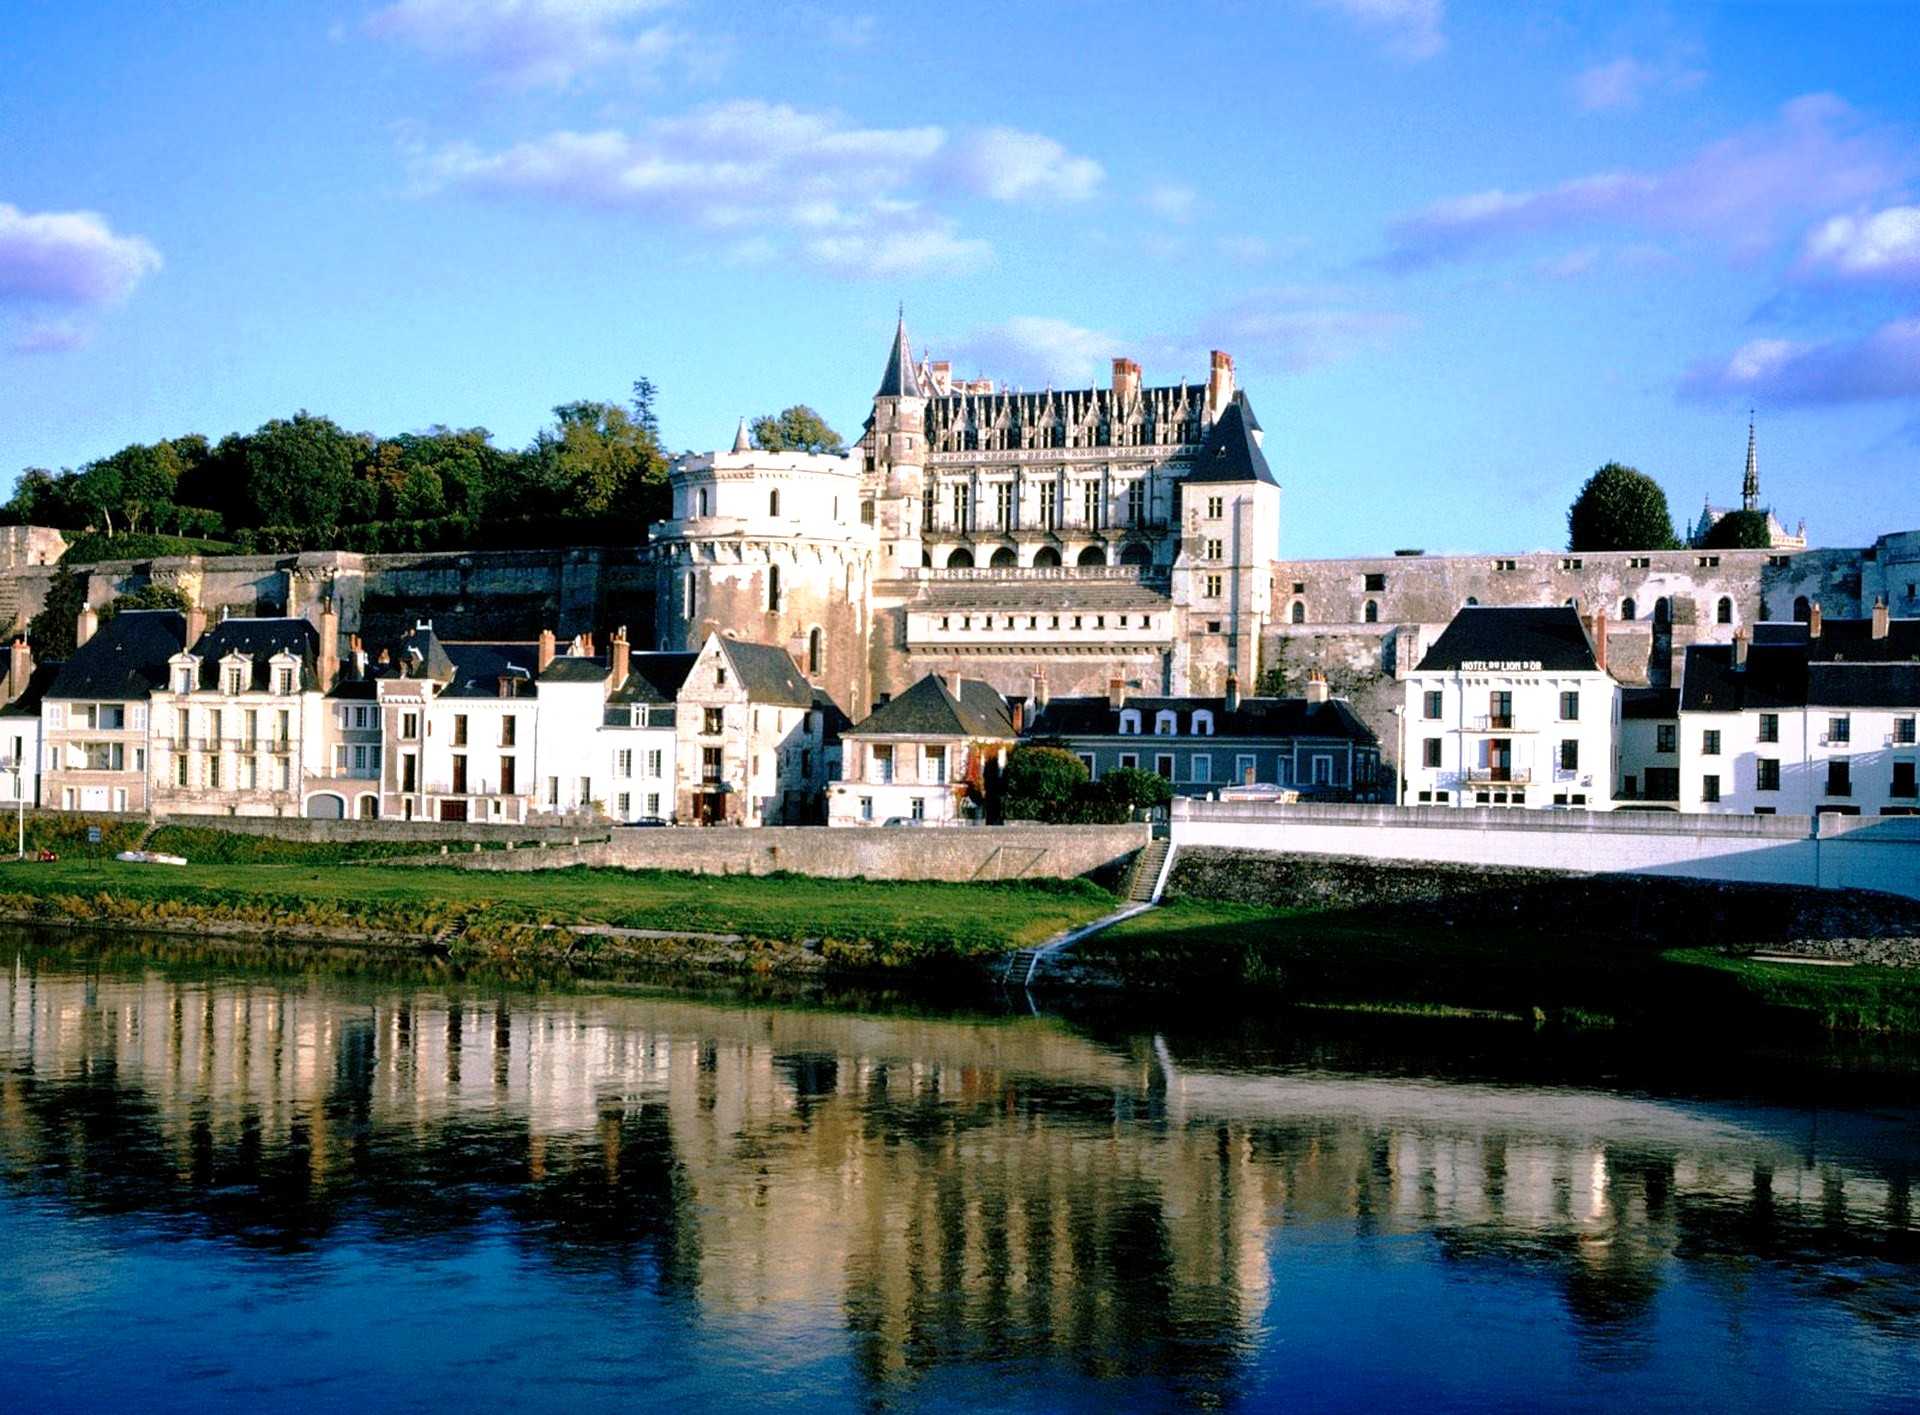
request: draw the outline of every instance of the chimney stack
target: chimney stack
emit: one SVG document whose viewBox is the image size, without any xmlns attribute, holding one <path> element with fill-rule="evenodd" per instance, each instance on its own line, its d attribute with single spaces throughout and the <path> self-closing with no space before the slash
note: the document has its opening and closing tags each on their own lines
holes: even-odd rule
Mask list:
<svg viewBox="0 0 1920 1415">
<path fill-rule="evenodd" d="M 617 691 L 625 685 L 630 673 L 630 646 L 626 628 L 623 624 L 614 631 L 611 641 L 611 674 L 609 680 L 612 690 Z"/>
<path fill-rule="evenodd" d="M 349 636 L 349 651 L 353 674 L 356 681 L 364 679 L 367 675 L 368 660 L 361 636 L 356 634 Z"/>
<path fill-rule="evenodd" d="M 186 625 L 186 648 L 191 649 L 206 632 L 206 610 L 196 602 L 185 611 Z"/>
<path fill-rule="evenodd" d="M 1810 609 L 1808 624 L 1808 635 L 1811 640 L 1817 640 L 1822 636 L 1823 620 L 1823 613 L 1820 603 L 1814 602 Z"/>
<path fill-rule="evenodd" d="M 1224 351 L 1215 350 L 1211 352 L 1206 404 L 1209 420 L 1217 420 L 1234 396 L 1234 367 L 1232 357 Z"/>
<path fill-rule="evenodd" d="M 1049 686 L 1047 676 L 1044 669 L 1035 669 L 1032 675 L 1033 688 L 1032 697 L 1037 712 L 1044 711 L 1049 701 Z"/>
<path fill-rule="evenodd" d="M 333 601 L 331 596 L 322 602 L 319 627 L 319 685 L 322 692 L 329 692 L 336 686 L 340 670 L 339 645 L 339 617 Z"/>
<path fill-rule="evenodd" d="M 1608 672 L 1607 619 L 1604 608 L 1595 609 L 1592 619 L 1592 635 L 1597 666 L 1602 673 Z"/>
<path fill-rule="evenodd" d="M 555 656 L 556 646 L 555 634 L 551 629 L 543 628 L 540 633 L 538 641 L 537 673 L 543 673 L 552 663 Z"/>
<path fill-rule="evenodd" d="M 7 701 L 14 701 L 24 692 L 31 677 L 33 666 L 31 650 L 24 637 L 16 636 L 10 647 L 7 683 Z"/>
<path fill-rule="evenodd" d="M 1025 721 L 1025 706 L 1023 702 L 1015 701 L 1011 705 L 1011 722 L 1016 737 L 1024 733 Z"/>
<path fill-rule="evenodd" d="M 1871 637 L 1875 640 L 1884 640 L 1889 635 L 1889 609 L 1885 598 L 1877 598 L 1872 610 L 1871 623 Z"/>
<path fill-rule="evenodd" d="M 1305 689 L 1305 701 L 1309 704 L 1326 704 L 1330 699 L 1330 688 L 1327 680 L 1317 669 L 1309 676 Z"/>
<path fill-rule="evenodd" d="M 1114 677 L 1109 680 L 1108 700 L 1110 708 L 1117 710 L 1123 707 L 1127 700 L 1127 689 L 1125 679 L 1120 677 Z"/>
<path fill-rule="evenodd" d="M 1118 356 L 1112 360 L 1112 390 L 1116 406 L 1123 409 L 1138 392 L 1141 379 L 1140 364 L 1128 358 Z"/>
<path fill-rule="evenodd" d="M 1736 671 L 1744 671 L 1747 664 L 1749 645 L 1748 631 L 1743 627 L 1736 631 L 1733 641 L 1733 666 Z"/>
<path fill-rule="evenodd" d="M 79 612 L 76 623 L 76 648 L 83 646 L 91 640 L 97 630 L 99 621 L 97 611 L 90 605 L 85 605 Z"/>
<path fill-rule="evenodd" d="M 1233 713 L 1238 710 L 1240 698 L 1239 683 L 1237 675 L 1230 673 L 1226 680 L 1224 708 L 1227 713 Z"/>
<path fill-rule="evenodd" d="M 947 688 L 956 701 L 963 699 L 964 680 L 959 670 L 953 670 L 947 676 Z"/>
</svg>

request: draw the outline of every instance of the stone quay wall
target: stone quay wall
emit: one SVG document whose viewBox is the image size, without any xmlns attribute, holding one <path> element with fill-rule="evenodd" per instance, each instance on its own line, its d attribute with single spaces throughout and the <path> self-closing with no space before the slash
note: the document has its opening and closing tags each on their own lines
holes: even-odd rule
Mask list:
<svg viewBox="0 0 1920 1415">
<path fill-rule="evenodd" d="M 1631 812 L 1550 812 L 1468 808 L 1267 804 L 1176 799 L 1172 808 L 1172 837 L 1177 845 L 1371 860 L 1550 870 L 1581 874 L 1626 874 L 1835 889 L 1870 889 L 1920 899 L 1920 818 L 1678 815 Z"/>
</svg>

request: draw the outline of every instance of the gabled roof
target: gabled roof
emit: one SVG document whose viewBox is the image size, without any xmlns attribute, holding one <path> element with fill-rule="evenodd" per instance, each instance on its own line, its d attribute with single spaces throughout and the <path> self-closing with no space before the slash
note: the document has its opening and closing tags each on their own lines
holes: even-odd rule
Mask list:
<svg viewBox="0 0 1920 1415">
<path fill-rule="evenodd" d="M 1585 625 L 1577 611 L 1568 605 L 1550 608 L 1471 606 L 1460 609 L 1420 662 L 1416 672 L 1457 671 L 1466 663 L 1538 663 L 1542 672 L 1596 672 L 1600 669 Z"/>
<path fill-rule="evenodd" d="M 1260 428 L 1244 392 L 1237 392 L 1212 428 L 1200 455 L 1185 480 L 1189 484 L 1216 482 L 1245 482 L 1254 481 L 1279 486 L 1255 436 Z"/>
<path fill-rule="evenodd" d="M 989 684 L 975 680 L 962 680 L 960 697 L 955 696 L 945 678 L 931 673 L 895 697 L 877 707 L 867 718 L 847 730 L 849 736 L 898 735 L 1014 739 L 1016 735 L 1007 703 Z"/>
<path fill-rule="evenodd" d="M 1128 741 L 1150 738 L 1159 711 L 1175 712 L 1180 736 L 1191 737 L 1192 714 L 1196 711 L 1210 712 L 1214 721 L 1213 737 L 1230 740 L 1310 737 L 1347 740 L 1362 746 L 1376 745 L 1377 737 L 1343 699 L 1312 703 L 1303 698 L 1242 697 L 1230 713 L 1223 697 L 1129 697 L 1120 709 L 1103 696 L 1053 697 L 1027 720 L 1025 734 L 1028 738 L 1119 736 L 1122 711 L 1138 711 L 1142 732 L 1126 735 Z"/>
<path fill-rule="evenodd" d="M 629 678 L 608 700 L 613 703 L 671 705 L 677 701 L 678 693 L 699 657 L 698 652 L 648 652 L 630 654 Z"/>
<path fill-rule="evenodd" d="M 573 684 L 604 683 L 611 671 L 609 665 L 600 659 L 576 655 L 557 656 L 538 676 L 540 683 Z"/>
<path fill-rule="evenodd" d="M 892 397 L 896 396 L 919 397 L 921 393 L 912 361 L 902 314 L 898 324 L 885 370 L 876 397 Z"/>
<path fill-rule="evenodd" d="M 1809 656 L 1814 661 L 1859 663 L 1868 662 L 1897 663 L 1920 661 L 1920 619 L 1908 618 L 1889 619 L 1887 636 L 1879 639 L 1872 638 L 1872 620 L 1864 618 L 1824 619 L 1820 638 L 1809 642 Z"/>
<path fill-rule="evenodd" d="M 441 646 L 452 672 L 442 693 L 443 697 L 500 697 L 499 684 L 502 678 L 513 680 L 515 687 L 532 684 L 538 661 L 538 645 L 524 643 L 452 643 Z"/>
<path fill-rule="evenodd" d="M 251 667 L 248 688 L 266 689 L 272 658 L 288 653 L 301 664 L 303 688 L 315 685 L 319 637 L 312 625 L 302 618 L 282 617 L 258 618 L 227 618 L 206 632 L 187 650 L 200 660 L 198 682 L 203 689 L 218 688 L 222 661 L 236 653 L 247 659 Z"/>
<path fill-rule="evenodd" d="M 454 676 L 454 665 L 444 646 L 430 627 L 417 627 L 402 638 L 392 660 L 403 676 L 418 679 L 431 679 L 443 683 L 450 682 Z"/>
<path fill-rule="evenodd" d="M 58 661 L 35 665 L 30 675 L 27 686 L 19 696 L 0 709 L 0 717 L 38 717 L 41 703 L 62 667 L 62 663 Z"/>
<path fill-rule="evenodd" d="M 1755 643 L 1749 649 L 1745 668 L 1734 669 L 1734 646 L 1723 644 L 1691 645 L 1686 652 L 1680 707 L 1685 712 L 1730 712 L 1799 707 L 1807 702 L 1807 656 L 1804 646 L 1787 643 Z"/>
<path fill-rule="evenodd" d="M 45 695 L 52 698 L 122 700 L 146 697 L 167 682 L 169 660 L 183 648 L 186 631 L 185 615 L 176 610 L 128 610 L 118 613 L 66 662 Z"/>
<path fill-rule="evenodd" d="M 721 637 L 720 645 L 752 702 L 803 707 L 811 707 L 813 700 L 813 689 L 785 650 L 777 647 Z"/>
</svg>

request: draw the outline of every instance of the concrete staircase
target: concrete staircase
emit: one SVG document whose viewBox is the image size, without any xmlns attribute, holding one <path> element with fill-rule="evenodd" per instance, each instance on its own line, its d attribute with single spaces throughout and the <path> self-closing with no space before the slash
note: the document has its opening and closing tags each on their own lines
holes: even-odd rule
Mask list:
<svg viewBox="0 0 1920 1415">
<path fill-rule="evenodd" d="M 1136 858 L 1126 882 L 1124 897 L 1133 902 L 1142 903 L 1153 903 L 1159 884 L 1161 874 L 1171 847 L 1170 842 L 1164 839 L 1153 839 L 1144 847 Z"/>
<path fill-rule="evenodd" d="M 1013 953 L 1008 957 L 1001 981 L 1003 986 L 1014 986 L 1025 987 L 1030 979 L 1040 950 L 1036 949 L 1023 949 Z"/>
</svg>

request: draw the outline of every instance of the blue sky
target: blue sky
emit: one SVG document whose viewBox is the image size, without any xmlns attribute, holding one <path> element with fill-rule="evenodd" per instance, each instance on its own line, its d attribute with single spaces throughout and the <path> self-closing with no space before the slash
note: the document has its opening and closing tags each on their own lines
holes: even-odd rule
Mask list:
<svg viewBox="0 0 1920 1415">
<path fill-rule="evenodd" d="M 635 376 L 652 377 L 672 447 L 724 446 L 736 417 L 804 401 L 857 431 L 901 300 L 917 347 L 1015 385 L 1105 380 L 1112 355 L 1138 357 L 1149 382 L 1203 379 L 1209 347 L 1233 352 L 1286 489 L 1282 542 L 1287 555 L 1548 547 L 1563 542 L 1565 505 L 1595 465 L 1619 458 L 1659 477 L 1680 519 L 1738 494 L 1749 405 L 1758 409 L 1764 495 L 1824 545 L 1920 526 L 1920 18 L 1915 5 L 1471 5 L 1440 0 L 1279 0 L 1167 5 L 759 6 L 637 0 L 401 0 L 397 3 L 142 7 L 68 2 L 12 7 L 0 75 L 0 471 L 75 465 L 137 439 L 248 428 L 303 407 L 371 432 L 476 424 L 520 445 L 562 400 L 623 397 Z"/>
</svg>

